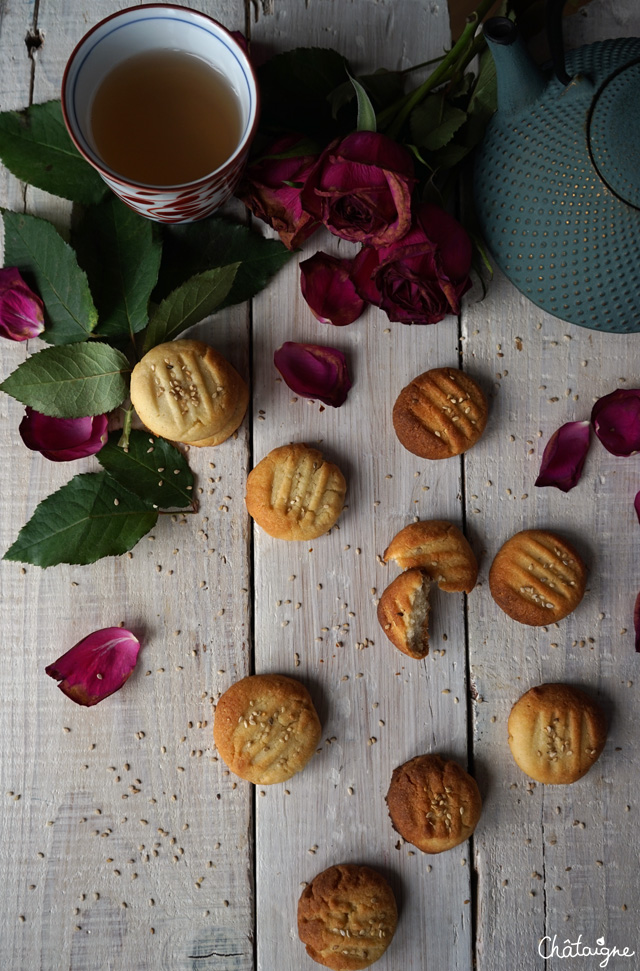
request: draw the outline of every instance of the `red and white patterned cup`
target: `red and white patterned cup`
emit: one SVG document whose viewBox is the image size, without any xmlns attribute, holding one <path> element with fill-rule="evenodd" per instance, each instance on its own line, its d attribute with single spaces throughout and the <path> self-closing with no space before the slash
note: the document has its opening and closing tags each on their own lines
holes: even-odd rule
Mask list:
<svg viewBox="0 0 640 971">
<path fill-rule="evenodd" d="M 76 147 L 118 197 L 131 208 L 146 217 L 162 223 L 184 223 L 202 219 L 218 209 L 232 194 L 239 180 L 258 121 L 259 97 L 255 74 L 243 48 L 229 31 L 213 19 L 192 9 L 171 4 L 143 4 L 111 15 L 93 27 L 76 46 L 66 66 L 62 84 L 62 109 L 67 128 Z M 163 186 L 140 183 L 124 177 L 107 165 L 97 151 L 91 128 L 91 112 L 94 96 L 107 74 L 121 62 L 136 55 L 150 50 L 184 50 L 201 58 L 223 75 L 236 93 L 241 113 L 241 136 L 235 150 L 223 164 L 203 177 L 186 184 Z"/>
</svg>

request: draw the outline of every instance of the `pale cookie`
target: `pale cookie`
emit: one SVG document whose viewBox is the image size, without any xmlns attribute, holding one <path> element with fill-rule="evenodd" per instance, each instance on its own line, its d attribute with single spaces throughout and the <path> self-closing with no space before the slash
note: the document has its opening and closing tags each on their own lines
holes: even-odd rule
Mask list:
<svg viewBox="0 0 640 971">
<path fill-rule="evenodd" d="M 422 659 L 428 654 L 429 648 L 428 624 L 430 609 L 429 597 L 430 579 L 422 569 L 414 568 L 403 572 L 383 592 L 377 607 L 377 618 L 386 636 L 404 654 L 415 659 Z"/>
<path fill-rule="evenodd" d="M 426 853 L 438 853 L 451 849 L 468 839 L 474 831 L 480 817 L 482 806 L 481 797 L 475 780 L 457 762 L 444 760 L 438 755 L 421 755 L 410 760 L 394 770 L 386 799 L 390 817 L 395 830 L 407 841 Z"/>
<path fill-rule="evenodd" d="M 446 521 L 433 520 L 412 523 L 401 530 L 392 540 L 384 554 L 385 563 L 392 559 L 403 569 L 418 567 L 426 572 L 433 581 L 437 583 L 440 589 L 447 592 L 471 592 L 477 580 L 478 568 L 476 558 L 467 540 L 457 526 Z"/>
<path fill-rule="evenodd" d="M 336 522 L 342 510 L 346 491 L 346 482 L 339 468 L 325 459 L 321 452 L 304 444 L 292 444 L 275 448 L 252 470 L 247 479 L 246 504 L 249 513 L 268 534 L 278 539 L 291 540 L 311 540 L 327 532 Z"/>
<path fill-rule="evenodd" d="M 512 754 L 517 764 L 528 776 L 543 784 L 570 784 L 581 778 L 599 757 L 605 745 L 607 733 L 606 720 L 602 709 L 592 698 L 580 689 L 562 683 L 548 683 L 531 688 L 513 706 L 508 721 L 508 739 Z"/>
<path fill-rule="evenodd" d="M 495 556 L 489 574 L 490 591 L 497 605 L 514 620 L 530 626 L 545 626 L 560 620 L 573 611 L 583 598 L 586 583 L 587 571 L 578 554 L 568 542 L 556 534 L 541 530 L 523 530 L 507 540 Z"/>
<path fill-rule="evenodd" d="M 368 967 L 382 957 L 391 942 L 397 926 L 397 905 L 389 884 L 377 871 L 367 866 L 351 864 L 340 864 L 331 867 L 318 874 L 305 888 L 299 900 L 297 918 L 299 939 L 306 945 L 307 954 L 316 962 L 335 971 L 359 971 Z"/>
<path fill-rule="evenodd" d="M 158 345 L 148 352 L 132 370 L 130 391 L 132 404 L 144 425 L 155 434 L 168 439 L 198 446 L 220 444 L 240 426 L 250 398 L 247 385 L 229 362 L 219 353 L 204 343 L 194 340 L 177 340 Z"/>
<path fill-rule="evenodd" d="M 478 384 L 465 373 L 454 368 L 445 367 L 430 370 L 417 376 L 400 393 L 394 405 L 392 418 L 396 435 L 403 446 L 412 453 L 421 457 L 434 460 L 448 458 L 465 452 L 477 442 L 485 429 L 488 413 L 487 399 Z"/>
<path fill-rule="evenodd" d="M 307 689 L 297 680 L 278 674 L 265 674 L 247 677 L 233 684 L 220 698 L 216 707 L 214 723 L 214 742 L 222 759 L 234 774 L 255 784 L 269 785 L 285 781 L 304 767 L 315 752 L 321 737 L 321 724 Z"/>
</svg>

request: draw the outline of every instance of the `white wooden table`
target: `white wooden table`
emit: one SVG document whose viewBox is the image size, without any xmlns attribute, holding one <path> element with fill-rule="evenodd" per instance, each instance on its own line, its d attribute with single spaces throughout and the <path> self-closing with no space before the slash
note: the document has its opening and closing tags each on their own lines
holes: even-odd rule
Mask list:
<svg viewBox="0 0 640 971">
<path fill-rule="evenodd" d="M 223 352 L 252 383 L 251 411 L 238 436 L 215 449 L 190 451 L 201 504 L 198 516 L 167 518 L 127 556 L 83 568 L 1 565 L 0 738 L 0 966 L 8 971 L 147 971 L 310 971 L 315 966 L 296 937 L 296 904 L 303 883 L 334 862 L 372 863 L 390 879 L 401 907 L 398 931 L 379 971 L 488 971 L 545 966 L 537 948 L 544 935 L 595 945 L 596 938 L 640 953 L 638 926 L 638 658 L 634 651 L 632 610 L 640 579 L 634 496 L 640 485 L 638 458 L 618 459 L 594 445 L 581 484 L 571 494 L 533 488 L 543 447 L 551 432 L 566 420 L 588 418 L 594 397 L 640 382 L 640 336 L 607 336 L 571 326 L 540 312 L 498 276 L 484 301 L 470 292 L 461 317 L 430 327 L 402 327 L 373 309 L 349 328 L 334 330 L 316 323 L 300 295 L 295 259 L 251 305 L 232 308 L 198 326 L 197 333 Z M 360 69 L 405 67 L 439 53 L 449 43 L 447 5 L 429 0 L 193 0 L 230 28 L 247 30 L 258 56 L 299 45 L 334 46 Z M 282 785 L 257 790 L 227 773 L 212 744 L 213 704 L 234 680 L 251 672 L 281 671 L 307 683 L 323 721 L 322 747 L 304 772 Z M 376 598 L 395 573 L 378 559 L 395 532 L 415 517 L 448 519 L 463 526 L 480 559 L 480 580 L 472 595 L 435 595 L 431 655 L 418 663 L 394 651 L 376 624 Z M 513 764 L 506 740 L 506 720 L 513 702 L 532 684 L 556 680 L 580 684 L 600 699 L 610 718 L 609 739 L 600 761 L 584 779 L 569 788 L 536 786 Z M 272 448 L 293 439 L 317 444 L 343 468 L 349 483 L 348 508 L 332 533 L 307 545 L 277 542 L 251 526 L 242 503 L 247 471 Z M 580 608 L 557 628 L 523 628 L 497 610 L 486 580 L 493 554 L 509 535 L 528 525 L 556 528 L 576 543 L 591 568 L 588 592 Z M 485 803 L 472 843 L 430 859 L 402 842 L 389 824 L 384 799 L 393 767 L 413 755 L 434 750 L 457 758 L 475 774 Z M 57 97 L 65 60 L 89 25 L 126 3 L 115 0 L 16 0 L 0 6 L 0 110 Z M 391 428 L 391 407 L 400 388 L 423 369 L 462 365 L 490 395 L 490 419 L 484 438 L 461 460 L 423 462 L 401 448 Z M 72 705 L 43 669 L 87 632 L 122 622 L 139 633 L 144 644 L 136 671 L 123 690 L 91 710 Z M 17 434 L 23 408 L 4 395 L 0 400 L 1 546 L 5 551 L 40 499 L 69 479 L 71 471 L 25 450 Z M 347 403 L 338 411 L 294 398 L 272 367 L 272 351 L 287 339 L 333 344 L 346 350 L 355 382 Z M 630 0 L 594 0 L 569 26 L 570 43 L 640 32 L 640 5 Z M 0 171 L 0 203 L 68 224 L 70 206 Z M 33 348 L 2 341 L 1 376 L 13 370 Z M 341 254 L 337 239 L 318 233 L 305 246 L 302 259 L 320 248 Z M 594 957 L 547 961 L 555 971 L 596 968 Z M 628 971 L 640 966 L 639 958 L 612 960 L 608 967 Z M 27 33 L 43 41 L 28 57 Z M 82 460 L 72 471 L 94 468 L 94 460 Z"/>
</svg>

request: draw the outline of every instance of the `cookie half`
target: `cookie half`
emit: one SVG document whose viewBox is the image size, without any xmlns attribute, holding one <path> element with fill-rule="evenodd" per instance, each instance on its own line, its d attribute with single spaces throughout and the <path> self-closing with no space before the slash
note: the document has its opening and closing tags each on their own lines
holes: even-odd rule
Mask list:
<svg viewBox="0 0 640 971">
<path fill-rule="evenodd" d="M 523 530 L 506 541 L 496 555 L 489 572 L 489 583 L 492 596 L 501 609 L 516 621 L 531 626 L 543 626 L 559 621 L 573 611 L 583 598 L 586 584 L 587 570 L 579 555 L 566 540 L 554 533 L 541 530 Z"/>
<path fill-rule="evenodd" d="M 450 849 L 465 841 L 474 831 L 480 817 L 482 806 L 481 797 L 475 780 L 455 761 L 446 761 L 436 754 L 417 756 L 394 770 L 386 801 L 393 826 L 402 837 L 425 853 L 439 853 Z"/>
<path fill-rule="evenodd" d="M 249 396 L 247 385 L 229 362 L 217 351 L 200 341 L 186 339 L 173 341 L 158 345 L 148 352 L 134 368 L 131 377 L 130 393 L 133 406 L 144 425 L 157 435 L 175 441 L 196 445 L 218 444 L 230 436 L 241 424 L 248 404 Z"/>
<path fill-rule="evenodd" d="M 415 659 L 422 659 L 428 654 L 429 648 L 428 624 L 430 611 L 429 592 L 431 581 L 428 575 L 421 569 L 415 568 L 403 572 L 383 592 L 377 607 L 377 618 L 384 633 L 395 646 L 406 655 Z"/>
<path fill-rule="evenodd" d="M 412 523 L 404 528 L 394 537 L 384 553 L 384 561 L 394 560 L 402 569 L 418 567 L 426 572 L 433 581 L 437 583 L 440 589 L 447 592 L 471 592 L 477 580 L 478 568 L 476 558 L 468 542 L 458 527 L 446 521 L 433 520 Z"/>
<path fill-rule="evenodd" d="M 214 742 L 221 757 L 234 774 L 255 784 L 270 785 L 284 781 L 303 769 L 316 750 L 321 736 L 321 725 L 311 698 L 305 686 L 296 680 L 279 674 L 264 674 L 247 677 L 233 684 L 220 698 L 216 707 L 214 723 Z"/>
<path fill-rule="evenodd" d="M 278 539 L 291 540 L 310 540 L 327 532 L 336 522 L 343 507 L 346 490 L 346 482 L 339 468 L 326 460 L 320 451 L 303 444 L 292 444 L 275 448 L 251 471 L 247 479 L 246 504 L 248 512 L 268 534 Z"/>
<path fill-rule="evenodd" d="M 335 971 L 359 971 L 368 967 L 382 957 L 391 942 L 397 926 L 397 906 L 391 887 L 379 872 L 367 866 L 351 864 L 338 864 L 319 873 L 305 888 L 299 899 L 297 917 L 299 939 L 306 945 L 307 954 L 316 962 Z"/>
<path fill-rule="evenodd" d="M 392 418 L 396 435 L 403 446 L 414 454 L 426 459 L 444 459 L 463 453 L 473 446 L 481 436 L 486 426 L 488 411 L 487 399 L 478 384 L 465 373 L 454 368 L 445 367 L 429 370 L 417 376 L 400 393 L 394 405 Z"/>
<path fill-rule="evenodd" d="M 530 689 L 513 706 L 508 721 L 509 743 L 512 754 L 519 767 L 532 778 L 544 784 L 571 784 L 584 776 L 600 755 L 605 745 L 607 733 L 606 719 L 603 710 L 592 698 L 580 689 L 561 683 L 546 683 Z"/>
</svg>

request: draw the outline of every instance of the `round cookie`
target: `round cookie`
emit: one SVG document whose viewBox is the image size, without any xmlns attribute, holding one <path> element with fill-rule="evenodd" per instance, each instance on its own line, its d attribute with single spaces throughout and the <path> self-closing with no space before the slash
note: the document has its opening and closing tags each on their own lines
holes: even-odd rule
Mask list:
<svg viewBox="0 0 640 971">
<path fill-rule="evenodd" d="M 563 538 L 549 531 L 537 530 L 522 530 L 506 541 L 495 556 L 489 574 L 490 591 L 497 605 L 514 620 L 530 626 L 543 626 L 559 621 L 573 611 L 583 598 L 587 575 L 586 568 L 575 549 Z"/>
<path fill-rule="evenodd" d="M 606 742 L 607 728 L 604 713 L 598 704 L 582 690 L 562 683 L 546 683 L 530 689 L 513 705 L 508 721 L 508 740 L 513 757 L 517 764 L 528 776 L 543 784 L 571 784 L 584 776 L 600 755 Z"/>
<path fill-rule="evenodd" d="M 450 849 L 465 841 L 474 831 L 480 816 L 482 806 L 481 797 L 475 780 L 456 761 L 445 761 L 438 755 L 423 755 L 415 757 L 394 770 L 386 801 L 393 826 L 404 839 L 426 853 L 439 853 Z"/>
<path fill-rule="evenodd" d="M 346 482 L 339 468 L 325 459 L 321 452 L 304 444 L 290 444 L 273 449 L 248 475 L 246 490 L 246 506 L 249 513 L 267 533 L 277 539 L 292 540 L 311 540 L 327 532 L 336 522 L 342 510 L 346 489 Z"/>
<path fill-rule="evenodd" d="M 270 785 L 284 781 L 303 769 L 316 750 L 321 736 L 321 725 L 307 688 L 296 680 L 279 674 L 264 674 L 247 677 L 233 684 L 220 698 L 216 707 L 213 732 L 215 744 L 220 755 L 228 767 L 234 774 L 255 784 Z"/>
<path fill-rule="evenodd" d="M 306 946 L 307 954 L 316 962 L 335 971 L 359 971 L 368 967 L 382 957 L 392 940 L 397 924 L 397 905 L 389 884 L 377 871 L 367 866 L 351 864 L 339 864 L 322 871 L 305 888 L 299 900 L 297 917 L 299 938 Z"/>
<path fill-rule="evenodd" d="M 440 589 L 447 592 L 471 592 L 477 580 L 478 568 L 476 558 L 466 538 L 457 526 L 446 521 L 433 520 L 412 523 L 401 530 L 393 539 L 385 551 L 383 559 L 387 562 L 392 559 L 404 570 L 417 567 L 425 571 L 433 581 L 438 583 Z"/>
<path fill-rule="evenodd" d="M 148 352 L 134 368 L 131 377 L 131 401 L 142 422 L 155 434 L 168 439 L 198 446 L 219 444 L 231 435 L 241 423 L 248 405 L 249 395 L 247 385 L 229 362 L 219 353 L 204 343 L 194 340 L 177 340 L 158 345 Z"/>
<path fill-rule="evenodd" d="M 417 376 L 400 393 L 394 405 L 392 418 L 395 431 L 400 443 L 409 451 L 423 458 L 432 459 L 444 459 L 463 453 L 473 446 L 481 436 L 485 428 L 488 414 L 488 404 L 484 393 L 474 380 L 463 372 L 454 368 L 445 367 L 430 370 Z"/>
<path fill-rule="evenodd" d="M 378 603 L 377 612 L 378 621 L 388 639 L 404 654 L 415 659 L 422 659 L 428 654 L 429 648 L 428 622 L 430 613 L 429 592 L 431 582 L 427 574 L 421 568 L 406 570 L 386 587 Z"/>
</svg>

